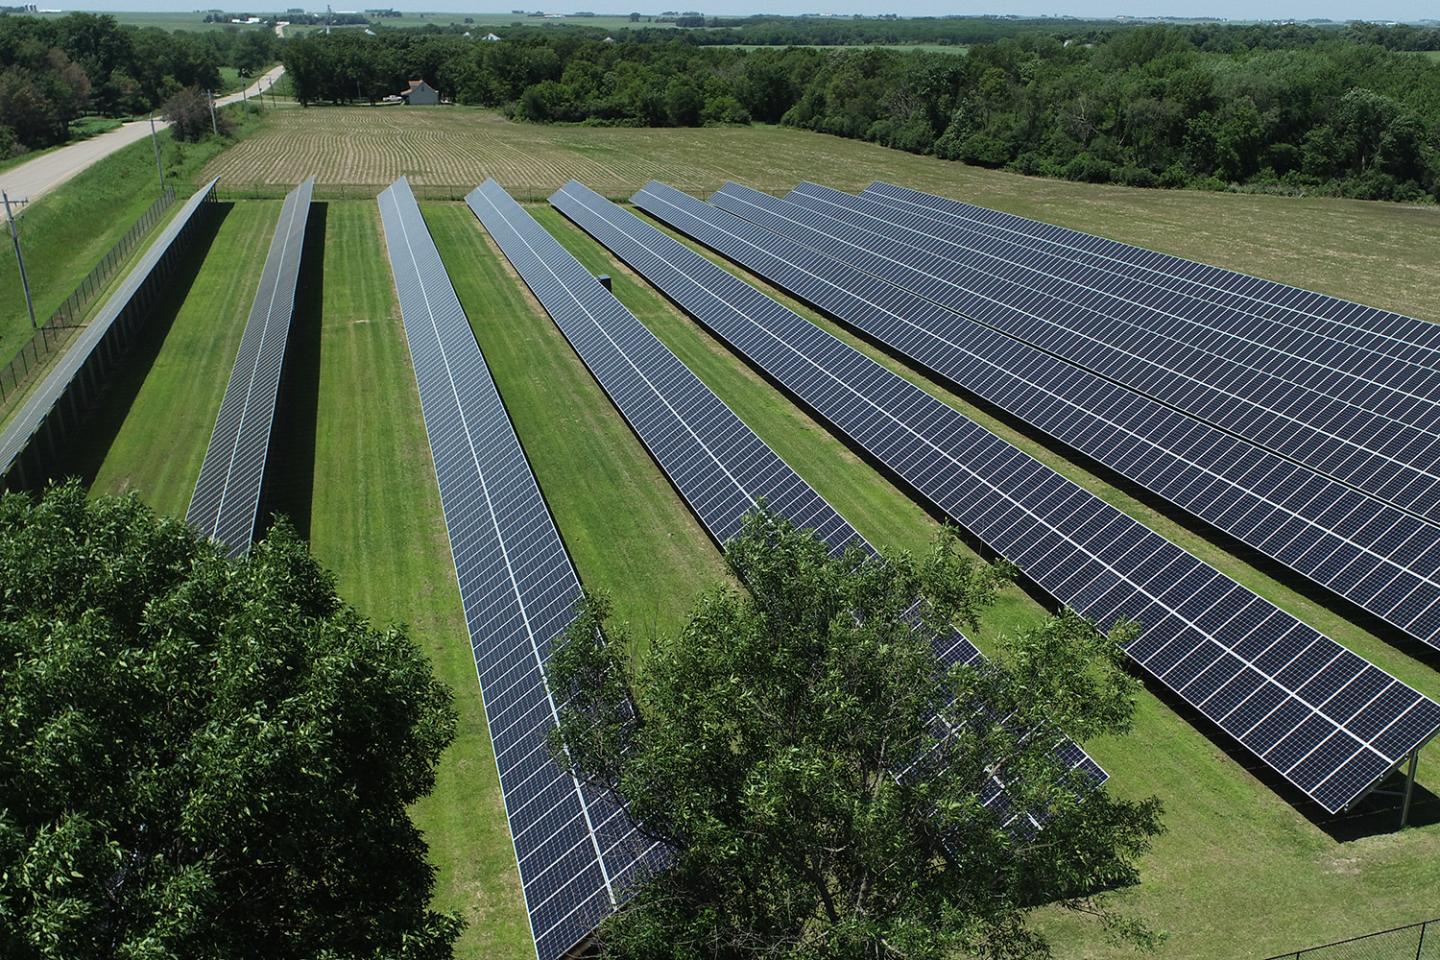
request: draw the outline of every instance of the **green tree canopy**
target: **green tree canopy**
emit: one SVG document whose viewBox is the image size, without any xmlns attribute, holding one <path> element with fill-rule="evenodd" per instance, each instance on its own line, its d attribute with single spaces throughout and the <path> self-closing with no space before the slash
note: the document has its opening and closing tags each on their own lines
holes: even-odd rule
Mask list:
<svg viewBox="0 0 1440 960">
<path fill-rule="evenodd" d="M 625 802 L 643 830 L 673 851 L 670 866 L 646 880 L 600 930 L 602 954 L 630 958 L 752 957 L 917 958 L 1044 956 L 1045 944 L 1026 922 L 1028 911 L 1053 900 L 1092 913 L 1120 934 L 1145 940 L 1147 932 L 1113 911 L 1102 891 L 1137 880 L 1137 860 L 1159 830 L 1159 802 L 1120 800 L 1058 762 L 1054 748 L 1066 734 L 1083 740 L 1126 731 L 1137 684 L 1122 668 L 1123 629 L 1106 636 L 1075 616 L 1061 616 L 1005 642 L 1001 655 L 977 666 L 942 669 L 931 644 L 958 623 L 972 625 L 999 585 L 1002 571 L 973 566 L 947 538 L 922 562 L 903 555 L 878 563 L 857 552 L 832 559 L 822 543 L 773 519 L 756 514 L 727 550 L 727 561 L 749 592 L 718 589 L 704 598 L 681 633 L 654 638 L 633 672 L 628 668 L 623 631 L 598 642 L 608 608 L 592 599 L 551 665 L 552 681 L 567 703 L 553 741 L 557 757 Z M 1012 808 L 1034 813 L 1042 830 L 1008 829 L 983 801 L 996 771 L 1006 782 Z"/>
<path fill-rule="evenodd" d="M 402 629 L 377 629 L 337 598 L 333 582 L 287 526 L 279 526 L 243 560 L 230 561 L 178 521 L 158 518 L 133 497 L 89 500 L 76 484 L 55 489 L 38 502 L 18 494 L 0 500 L 0 956 L 11 958 L 447 958 L 460 921 L 429 911 L 433 872 L 406 807 L 432 789 L 438 757 L 454 736 L 451 696 Z"/>
</svg>

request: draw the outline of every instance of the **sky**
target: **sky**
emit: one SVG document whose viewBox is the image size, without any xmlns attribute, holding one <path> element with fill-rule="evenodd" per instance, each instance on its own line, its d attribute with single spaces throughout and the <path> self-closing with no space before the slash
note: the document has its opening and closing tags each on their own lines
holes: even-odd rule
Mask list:
<svg viewBox="0 0 1440 960">
<path fill-rule="evenodd" d="M 1433 0 L 994 0 L 957 4 L 952 0 L 906 0 L 889 5 L 863 0 L 676 0 L 652 11 L 643 6 L 619 7 L 611 0 L 562 0 L 565 6 L 552 6 L 557 0 L 518 0 L 500 12 L 513 8 L 544 9 L 552 13 L 586 9 L 599 13 L 656 12 L 660 9 L 699 9 L 707 15 L 740 15 L 758 12 L 786 14 L 815 13 L 845 14 L 898 12 L 908 16 L 1007 14 L 1026 16 L 1062 15 L 1087 17 L 1136 16 L 1210 17 L 1237 19 L 1357 19 L 1416 21 L 1427 18 L 1440 19 L 1440 5 Z M 244 0 L 35 0 L 40 7 L 70 10 L 122 10 L 187 11 L 213 6 L 231 10 L 245 10 Z M 400 0 L 332 0 L 336 10 L 388 6 L 407 11 L 485 12 L 483 0 L 423 0 L 407 3 Z M 262 13 L 293 6 L 324 10 L 324 0 L 256 0 L 250 12 Z"/>
</svg>

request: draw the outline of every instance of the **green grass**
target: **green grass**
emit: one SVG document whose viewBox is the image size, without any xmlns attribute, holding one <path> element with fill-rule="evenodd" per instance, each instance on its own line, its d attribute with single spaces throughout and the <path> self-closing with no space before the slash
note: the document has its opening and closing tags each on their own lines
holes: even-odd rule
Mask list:
<svg viewBox="0 0 1440 960">
<path fill-rule="evenodd" d="M 153 147 L 147 138 L 118 151 L 29 205 L 20 218 L 20 236 L 38 321 L 43 323 L 160 194 Z M 21 291 L 17 266 L 7 238 L 0 260 L 0 363 L 7 363 L 31 338 L 31 328 Z M 176 143 L 165 130 L 160 135 L 168 182 L 176 187 L 179 196 L 173 210 L 193 191 L 198 173 L 231 141 L 207 140 L 192 144 Z M 247 133 L 254 121 L 236 110 L 237 136 Z"/>
<path fill-rule="evenodd" d="M 376 205 L 372 202 L 319 205 L 325 230 L 308 238 L 303 286 L 297 303 L 296 335 L 287 360 L 287 383 L 272 461 L 278 465 L 273 506 L 296 518 L 320 561 L 336 573 L 340 594 L 375 622 L 404 622 L 454 696 L 460 719 L 457 739 L 441 759 L 435 791 L 414 810 L 438 869 L 436 907 L 457 912 L 468 922 L 458 952 L 465 957 L 523 958 L 533 953 L 483 709 L 408 352 L 391 281 Z"/>
<path fill-rule="evenodd" d="M 156 511 L 183 517 L 208 442 L 252 302 L 259 265 L 263 262 L 279 212 L 279 203 L 266 201 L 235 206 L 225 204 L 211 214 L 222 218 L 207 249 L 202 239 L 176 270 L 167 301 L 151 314 L 146 327 L 75 444 L 77 458 L 71 462 L 97 493 L 138 492 Z M 103 450 L 105 455 L 92 472 L 91 457 Z"/>
</svg>

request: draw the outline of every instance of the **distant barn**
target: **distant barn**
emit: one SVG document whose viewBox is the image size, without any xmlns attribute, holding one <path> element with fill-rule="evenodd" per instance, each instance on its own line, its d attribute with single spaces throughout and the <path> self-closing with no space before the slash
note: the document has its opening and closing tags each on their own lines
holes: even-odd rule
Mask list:
<svg viewBox="0 0 1440 960">
<path fill-rule="evenodd" d="M 426 105 L 438 105 L 440 101 L 439 92 L 422 79 L 408 81 L 408 88 L 398 95 L 409 105 L 415 106 Z"/>
</svg>

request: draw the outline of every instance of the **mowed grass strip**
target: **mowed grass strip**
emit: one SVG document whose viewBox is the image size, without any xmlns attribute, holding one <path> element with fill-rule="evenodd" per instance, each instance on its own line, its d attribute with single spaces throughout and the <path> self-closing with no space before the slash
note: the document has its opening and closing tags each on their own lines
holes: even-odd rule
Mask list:
<svg viewBox="0 0 1440 960">
<path fill-rule="evenodd" d="M 557 525 L 586 588 L 613 597 L 617 623 L 628 623 L 638 646 L 658 632 L 676 632 L 703 591 L 728 581 L 721 554 L 584 365 L 465 204 L 425 204 L 424 213 Z"/>
<path fill-rule="evenodd" d="M 200 228 L 170 282 L 168 294 L 157 305 L 115 371 L 106 390 L 86 420 L 85 429 L 69 441 L 70 454 L 61 473 L 83 476 L 97 494 L 136 492 L 159 513 L 184 517 L 229 378 L 280 209 L 280 203 L 267 201 L 249 204 L 217 204 L 215 209 L 198 214 L 216 219 Z"/>
<path fill-rule="evenodd" d="M 426 110 L 319 107 L 268 113 L 261 129 L 209 164 L 206 173 L 222 173 L 228 185 L 286 185 L 316 173 L 321 191 L 386 184 L 404 173 L 424 197 L 428 187 L 456 199 L 490 175 L 517 196 L 542 200 L 572 176 L 607 195 L 627 197 L 652 177 L 706 196 L 729 178 L 767 191 L 786 191 L 804 179 L 851 191 L 883 179 L 1440 322 L 1440 285 L 1433 283 L 1435 238 L 1440 232 L 1440 208 L 1364 201 L 1103 186 L 1024 176 L 901 152 L 873 144 L 779 126 L 659 129 L 514 123 L 492 111 L 460 107 Z"/>
<path fill-rule="evenodd" d="M 534 958 L 477 677 L 413 375 L 375 202 L 323 203 L 323 239 L 309 238 L 287 378 L 310 378 L 315 388 L 287 382 L 287 398 L 297 398 L 286 411 L 273 458 L 274 509 L 301 515 L 315 555 L 336 574 L 340 594 L 376 623 L 403 622 L 453 693 L 460 718 L 457 739 L 442 758 L 434 791 L 413 810 L 438 871 L 436 908 L 459 913 L 468 922 L 457 953 L 463 957 Z"/>
<path fill-rule="evenodd" d="M 1168 936 L 1157 957 L 1231 959 L 1238 951 L 1257 956 L 1418 919 L 1432 908 L 1416 902 L 1416 892 L 1440 888 L 1440 826 L 1433 812 L 1417 811 L 1420 827 L 1340 842 L 1304 816 L 1289 799 L 1256 776 L 1259 765 L 1204 734 L 1204 720 L 1192 721 L 1152 693 L 1141 694 L 1131 737 L 1086 745 L 1112 775 L 1111 789 L 1124 796 L 1158 795 L 1165 802 L 1167 831 L 1146 859 L 1141 885 L 1116 894 L 1131 910 Z M 889 505 L 895 519 L 889 539 L 867 519 L 866 503 L 900 499 L 900 493 L 877 477 L 839 481 L 848 452 L 834 449 L 812 462 L 804 449 L 826 433 L 813 424 L 797 429 L 801 416 L 785 396 L 761 379 L 555 211 L 536 207 L 531 211 L 594 271 L 613 273 L 616 294 L 779 452 L 865 532 L 883 543 L 921 542 L 929 522 L 915 522 L 908 501 Z M 751 276 L 766 292 L 1106 499 L 1431 695 L 1440 693 L 1436 673 L 1323 607 L 1234 558 L 1223 549 L 866 344 Z M 1135 956 L 1133 950 L 1115 945 L 1089 919 L 1052 908 L 1041 912 L 1040 927 L 1052 936 L 1058 957 L 1113 958 Z M 979 638 L 982 645 L 1025 620 L 1002 607 Z M 1421 781 L 1435 783 L 1440 773 L 1433 748 L 1422 757 Z"/>
</svg>

